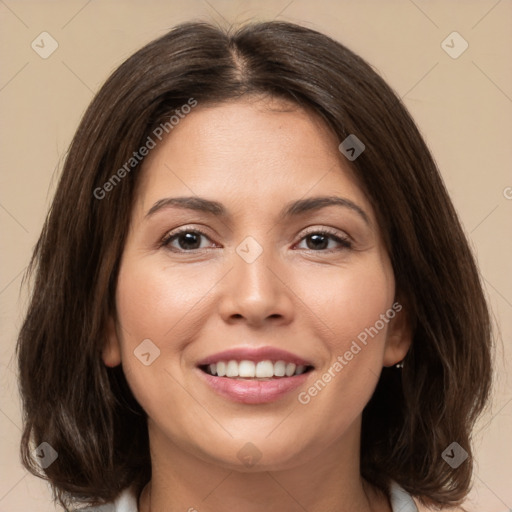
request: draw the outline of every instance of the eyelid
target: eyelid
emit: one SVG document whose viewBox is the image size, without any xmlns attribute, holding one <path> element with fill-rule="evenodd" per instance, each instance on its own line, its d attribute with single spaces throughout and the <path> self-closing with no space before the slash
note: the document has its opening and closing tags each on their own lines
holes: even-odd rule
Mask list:
<svg viewBox="0 0 512 512">
<path fill-rule="evenodd" d="M 302 235 L 301 239 L 309 234 L 314 233 L 324 233 L 328 234 L 349 240 L 351 237 L 344 232 L 338 229 L 330 227 L 323 227 L 313 226 L 307 229 Z"/>
</svg>

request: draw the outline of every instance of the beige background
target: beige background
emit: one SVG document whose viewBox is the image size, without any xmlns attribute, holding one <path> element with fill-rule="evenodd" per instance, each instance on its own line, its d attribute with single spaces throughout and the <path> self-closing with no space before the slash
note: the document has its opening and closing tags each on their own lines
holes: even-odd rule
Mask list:
<svg viewBox="0 0 512 512">
<path fill-rule="evenodd" d="M 430 146 L 479 260 L 497 326 L 501 329 L 496 363 L 498 373 L 492 406 L 476 431 L 476 467 L 474 488 L 466 505 L 470 511 L 501 512 L 512 510 L 512 395 L 511 388 L 512 280 L 511 263 L 512 235 L 512 1 L 448 1 L 403 0 L 389 1 L 270 0 L 261 2 L 216 0 L 174 1 L 30 1 L 0 0 L 0 39 L 1 63 L 0 80 L 1 134 L 0 221 L 2 230 L 0 280 L 1 363 L 0 426 L 1 431 L 0 512 L 54 511 L 47 485 L 21 469 L 18 453 L 21 418 L 15 378 L 14 344 L 26 303 L 26 295 L 20 292 L 21 277 L 41 228 L 68 144 L 86 107 L 109 73 L 134 51 L 178 23 L 189 19 L 214 20 L 223 24 L 251 19 L 282 19 L 303 24 L 333 36 L 367 59 L 403 98 Z M 464 53 L 454 60 L 442 49 L 441 42 L 455 30 L 470 44 Z M 51 56 L 44 60 L 30 46 L 42 31 L 50 33 L 60 46 Z"/>
</svg>

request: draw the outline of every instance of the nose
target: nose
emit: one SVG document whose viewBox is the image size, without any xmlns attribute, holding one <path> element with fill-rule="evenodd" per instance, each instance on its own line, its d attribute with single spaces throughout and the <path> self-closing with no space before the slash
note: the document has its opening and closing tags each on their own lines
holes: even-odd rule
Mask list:
<svg viewBox="0 0 512 512">
<path fill-rule="evenodd" d="M 222 281 L 219 311 L 224 321 L 228 323 L 243 322 L 253 327 L 261 327 L 270 322 L 273 325 L 283 325 L 291 322 L 293 315 L 293 292 L 288 284 L 290 272 L 285 272 L 284 262 L 279 260 L 277 255 L 272 254 L 272 250 L 267 248 L 253 261 L 245 259 L 240 254 L 234 251 L 230 264 L 231 269 Z"/>
</svg>

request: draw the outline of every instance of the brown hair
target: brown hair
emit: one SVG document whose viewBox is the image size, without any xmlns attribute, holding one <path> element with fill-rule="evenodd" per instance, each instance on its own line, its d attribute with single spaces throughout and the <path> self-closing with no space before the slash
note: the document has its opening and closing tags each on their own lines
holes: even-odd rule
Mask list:
<svg viewBox="0 0 512 512">
<path fill-rule="evenodd" d="M 71 144 L 53 203 L 34 251 L 28 273 L 35 276 L 34 289 L 17 345 L 24 419 L 21 449 L 23 463 L 33 474 L 41 474 L 29 446 L 47 441 L 58 453 L 58 458 L 41 476 L 49 480 L 60 503 L 81 499 L 97 504 L 112 499 L 124 488 L 133 484 L 139 491 L 151 476 L 146 415 L 131 393 L 121 367 L 106 368 L 101 357 L 109 315 L 115 315 L 115 292 L 118 270 L 131 212 L 138 172 L 128 172 L 100 200 L 95 193 L 124 165 L 159 124 L 192 98 L 200 104 L 215 104 L 251 94 L 285 98 L 318 114 L 341 142 L 353 133 L 367 146 L 351 166 L 375 209 L 393 266 L 396 283 L 414 327 L 414 337 L 403 370 L 385 367 L 373 396 L 363 412 L 360 472 L 365 479 L 385 491 L 392 479 L 424 503 L 444 507 L 460 503 L 469 491 L 472 472 L 471 429 L 489 397 L 491 378 L 491 329 L 488 309 L 473 256 L 432 156 L 403 103 L 362 58 L 328 36 L 291 23 L 273 21 L 248 24 L 231 33 L 203 22 L 185 22 L 136 52 L 111 75 L 88 107 Z M 455 441 L 469 453 L 469 458 L 455 470 L 442 459 L 442 452 Z"/>
</svg>

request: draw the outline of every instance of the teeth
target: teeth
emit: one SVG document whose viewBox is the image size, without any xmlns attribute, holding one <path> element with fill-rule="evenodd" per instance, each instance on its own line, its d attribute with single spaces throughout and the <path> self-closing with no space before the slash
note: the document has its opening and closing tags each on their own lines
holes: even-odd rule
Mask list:
<svg viewBox="0 0 512 512">
<path fill-rule="evenodd" d="M 226 367 L 226 377 L 238 377 L 239 375 L 238 364 L 237 362 L 233 360 L 234 361 L 229 361 Z"/>
<path fill-rule="evenodd" d="M 218 376 L 225 376 L 226 374 L 226 363 L 222 361 L 220 361 L 216 363 L 216 372 Z"/>
<path fill-rule="evenodd" d="M 256 368 L 256 377 L 259 378 L 270 378 L 274 376 L 274 367 L 271 361 L 261 361 L 257 363 Z"/>
<path fill-rule="evenodd" d="M 291 376 L 295 373 L 296 367 L 296 365 L 292 363 L 288 363 L 286 366 L 285 372 L 286 376 L 290 377 Z"/>
<path fill-rule="evenodd" d="M 302 365 L 298 365 L 300 366 L 297 366 L 295 373 L 300 375 L 300 374 L 304 373 L 304 372 L 306 368 L 306 367 Z"/>
<path fill-rule="evenodd" d="M 286 363 L 283 361 L 277 361 L 274 365 L 274 376 L 278 377 L 282 377 L 285 376 L 286 370 Z"/>
<path fill-rule="evenodd" d="M 240 362 L 238 366 L 239 376 L 241 377 L 250 378 L 254 378 L 256 375 L 256 366 L 254 362 L 250 361 L 245 361 L 245 360 Z"/>
<path fill-rule="evenodd" d="M 307 367 L 303 365 L 297 365 L 280 360 L 275 362 L 268 360 L 260 361 L 256 363 L 246 360 L 239 361 L 232 360 L 228 361 L 219 361 L 216 363 L 208 365 L 207 369 L 210 374 L 215 376 L 233 378 L 257 378 L 266 379 L 276 377 L 290 377 L 294 375 L 299 375 L 305 372 Z"/>
</svg>

